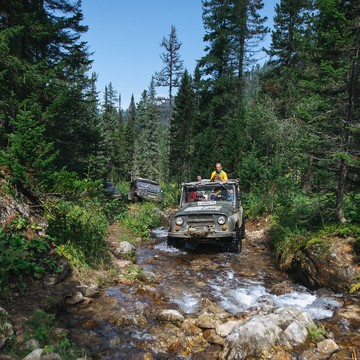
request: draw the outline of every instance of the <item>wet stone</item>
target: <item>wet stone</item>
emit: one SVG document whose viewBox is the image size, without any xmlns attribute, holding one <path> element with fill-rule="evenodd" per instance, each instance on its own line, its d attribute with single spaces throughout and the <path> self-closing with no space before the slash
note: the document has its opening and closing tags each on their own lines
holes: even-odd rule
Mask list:
<svg viewBox="0 0 360 360">
<path fill-rule="evenodd" d="M 237 320 L 232 320 L 222 324 L 216 326 L 216 334 L 222 337 L 227 337 L 231 332 L 234 327 L 235 326 L 240 324 L 244 322 L 242 321 Z"/>
<path fill-rule="evenodd" d="M 84 297 L 82 293 L 79 291 L 77 292 L 71 296 L 70 297 L 66 297 L 65 302 L 68 304 L 74 305 L 82 301 L 83 301 Z"/>
<path fill-rule="evenodd" d="M 155 282 L 156 280 L 156 275 L 152 272 L 147 271 L 143 271 L 143 272 L 139 274 L 138 279 L 146 283 L 151 282 Z"/>
<path fill-rule="evenodd" d="M 186 336 L 194 335 L 198 335 L 202 333 L 202 331 L 198 326 L 197 328 L 195 319 L 185 319 L 181 324 L 181 329 L 184 330 Z"/>
<path fill-rule="evenodd" d="M 289 281 L 283 281 L 283 282 L 276 284 L 271 287 L 270 292 L 275 295 L 281 295 L 288 294 L 294 292 L 293 284 Z"/>
<path fill-rule="evenodd" d="M 218 319 L 214 314 L 210 314 L 206 312 L 205 312 L 201 314 L 196 321 L 196 326 L 197 326 L 203 329 L 215 329 L 219 322 L 221 323 Z"/>
<path fill-rule="evenodd" d="M 205 339 L 208 343 L 213 344 L 224 345 L 225 341 L 225 339 L 217 334 L 215 330 L 213 329 L 208 329 L 204 331 L 203 335 Z"/>
<path fill-rule="evenodd" d="M 176 310 L 171 309 L 167 310 L 163 310 L 161 311 L 157 314 L 157 319 L 158 321 L 171 322 L 181 322 L 185 320 L 184 316 L 178 311 Z"/>
</svg>

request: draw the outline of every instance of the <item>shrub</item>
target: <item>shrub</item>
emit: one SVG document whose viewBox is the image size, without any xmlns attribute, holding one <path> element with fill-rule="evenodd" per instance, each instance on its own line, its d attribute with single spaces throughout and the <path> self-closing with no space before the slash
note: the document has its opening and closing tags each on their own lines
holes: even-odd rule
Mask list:
<svg viewBox="0 0 360 360">
<path fill-rule="evenodd" d="M 177 205 L 179 202 L 180 187 L 175 183 L 166 183 L 161 185 L 161 188 L 163 192 L 163 206 L 168 207 L 166 206 Z"/>
<path fill-rule="evenodd" d="M 126 227 L 128 227 L 134 231 L 139 235 L 145 237 L 149 236 L 151 229 L 161 225 L 162 220 L 160 211 L 155 204 L 151 203 L 144 203 L 140 204 L 132 205 L 130 210 L 121 219 Z"/>
<path fill-rule="evenodd" d="M 52 238 L 46 235 L 40 235 L 30 238 L 26 235 L 29 229 L 33 230 L 36 226 L 28 224 L 24 219 L 20 218 L 4 229 L 0 229 L 0 246 L 1 250 L 0 257 L 0 287 L 3 288 L 8 286 L 11 281 L 16 283 L 20 290 L 24 290 L 26 286 L 26 276 L 32 276 L 39 279 L 43 274 L 58 271 L 57 265 L 59 258 L 55 253 L 56 244 Z"/>
<path fill-rule="evenodd" d="M 87 260 L 86 261 L 88 265 L 98 263 L 107 258 L 106 243 L 105 239 L 107 235 L 108 222 L 104 214 L 99 210 L 99 206 L 91 202 L 85 202 L 81 205 L 65 201 L 61 201 L 49 209 L 47 216 L 49 226 L 48 233 L 55 238 L 59 244 L 69 248 L 73 252 L 80 251 L 79 257 Z M 64 256 L 66 256 L 67 251 L 63 251 Z"/>
</svg>

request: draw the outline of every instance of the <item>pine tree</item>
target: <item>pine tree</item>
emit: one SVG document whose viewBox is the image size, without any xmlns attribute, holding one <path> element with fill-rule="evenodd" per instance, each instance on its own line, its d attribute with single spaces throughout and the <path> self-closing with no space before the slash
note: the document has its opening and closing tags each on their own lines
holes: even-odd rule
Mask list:
<svg viewBox="0 0 360 360">
<path fill-rule="evenodd" d="M 325 114 L 324 120 L 317 128 L 324 136 L 324 153 L 332 159 L 332 165 L 335 169 L 334 175 L 336 182 L 336 212 L 338 220 L 343 224 L 346 220 L 344 209 L 344 199 L 350 176 L 356 176 L 356 158 L 359 154 L 358 145 L 356 141 L 356 133 L 359 127 L 360 61 L 360 42 L 359 5 L 352 2 L 328 0 L 318 0 L 316 4 L 318 9 L 318 45 L 319 77 L 315 81 L 321 94 L 320 111 Z"/>
<path fill-rule="evenodd" d="M 301 90 L 302 90 L 301 81 L 304 77 L 304 73 L 309 71 L 309 55 L 315 50 L 311 44 L 314 33 L 313 19 L 312 15 L 313 7 L 311 0 L 302 0 L 298 1 L 290 0 L 283 0 L 275 6 L 274 29 L 272 33 L 272 42 L 268 53 L 271 57 L 270 65 L 274 68 L 268 73 L 266 87 L 270 95 L 277 98 L 278 107 L 280 115 L 284 118 L 289 118 L 293 109 L 296 107 L 296 103 L 302 97 Z"/>
<path fill-rule="evenodd" d="M 134 155 L 135 135 L 136 113 L 136 107 L 133 94 L 132 94 L 130 105 L 128 111 L 128 117 L 124 132 L 124 169 L 127 178 L 131 178 L 131 168 L 133 160 Z"/>
<path fill-rule="evenodd" d="M 196 113 L 195 110 L 194 93 L 192 79 L 188 72 L 185 69 L 178 92 L 175 98 L 175 105 L 173 114 L 170 125 L 170 143 L 169 166 L 169 170 L 170 178 L 179 183 L 186 180 L 190 181 L 192 176 L 191 169 L 192 160 L 194 153 L 194 121 Z"/>
<path fill-rule="evenodd" d="M 0 93 L 0 112 L 3 120 L 0 125 L 1 146 L 8 146 L 8 137 L 16 128 L 18 114 L 24 110 L 31 111 L 32 118 L 45 126 L 45 137 L 52 143 L 59 154 L 56 160 L 57 167 L 67 166 L 81 173 L 85 170 L 86 159 L 88 155 L 83 152 L 82 145 L 86 144 L 89 137 L 96 142 L 92 127 L 88 128 L 89 109 L 85 93 L 89 85 L 89 80 L 86 74 L 91 64 L 85 42 L 81 41 L 81 35 L 88 29 L 82 25 L 81 1 L 72 2 L 66 0 L 52 1 L 30 1 L 25 3 L 20 1 L 4 1 L 1 6 L 2 15 L 0 19 L 0 40 L 1 44 L 0 69 L 1 78 Z"/>
<path fill-rule="evenodd" d="M 174 92 L 174 88 L 177 88 L 183 71 L 183 62 L 180 55 L 179 51 L 182 45 L 182 44 L 178 39 L 176 31 L 176 27 L 172 24 L 170 33 L 167 39 L 164 36 L 160 46 L 164 48 L 165 50 L 160 56 L 164 66 L 160 72 L 155 74 L 156 86 L 167 86 L 169 93 L 169 102 L 171 108 Z"/>
</svg>

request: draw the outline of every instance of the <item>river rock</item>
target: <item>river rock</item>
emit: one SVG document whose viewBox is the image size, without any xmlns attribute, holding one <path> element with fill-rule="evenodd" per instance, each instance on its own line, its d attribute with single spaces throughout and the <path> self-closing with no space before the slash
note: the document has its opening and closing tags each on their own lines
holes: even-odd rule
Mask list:
<svg viewBox="0 0 360 360">
<path fill-rule="evenodd" d="M 270 292 L 271 293 L 275 295 L 281 295 L 288 294 L 294 292 L 294 288 L 292 283 L 289 281 L 283 281 L 283 282 L 276 284 L 271 287 Z"/>
<path fill-rule="evenodd" d="M 13 334 L 14 333 L 13 328 L 11 324 L 8 320 L 8 314 L 6 310 L 1 307 L 0 308 L 0 349 L 4 346 L 6 342 Z"/>
<path fill-rule="evenodd" d="M 235 326 L 240 324 L 244 322 L 245 321 L 237 320 L 232 320 L 223 324 L 217 325 L 216 328 L 216 334 L 222 337 L 227 337 L 231 332 L 234 327 Z"/>
<path fill-rule="evenodd" d="M 173 309 L 168 309 L 170 310 L 161 310 L 157 315 L 157 320 L 160 321 L 176 323 L 177 322 L 181 322 L 185 320 L 184 316 L 178 311 Z"/>
<path fill-rule="evenodd" d="M 65 302 L 72 305 L 77 304 L 83 301 L 84 297 L 83 294 L 79 291 L 76 292 L 76 293 L 71 296 L 67 297 L 66 296 Z"/>
<path fill-rule="evenodd" d="M 116 254 L 128 254 L 134 251 L 135 249 L 135 247 L 128 242 L 126 241 L 121 241 L 115 251 Z"/>
<path fill-rule="evenodd" d="M 95 297 L 95 296 L 99 295 L 99 285 L 96 283 L 84 284 L 82 283 L 79 285 L 75 287 L 78 288 L 85 297 Z"/>
<path fill-rule="evenodd" d="M 30 339 L 25 342 L 25 343 L 20 346 L 20 350 L 31 350 L 31 351 L 35 349 L 39 349 L 40 348 L 40 344 L 38 340 L 34 339 Z"/>
<path fill-rule="evenodd" d="M 42 355 L 44 351 L 44 349 L 35 349 L 25 357 L 24 356 L 23 360 L 41 360 Z"/>
<path fill-rule="evenodd" d="M 339 346 L 331 339 L 326 339 L 326 340 L 319 342 L 314 349 L 309 349 L 303 352 L 301 356 L 300 355 L 299 360 L 323 360 L 328 359 L 332 355 L 340 350 Z"/>
<path fill-rule="evenodd" d="M 352 305 L 348 305 L 343 308 L 339 309 L 338 312 L 339 316 L 351 321 L 355 320 L 358 321 L 360 320 L 360 306 L 355 304 L 350 304 Z"/>
<path fill-rule="evenodd" d="M 204 312 L 197 318 L 196 322 L 196 326 L 203 329 L 215 329 L 218 324 L 222 322 L 217 318 L 218 317 L 214 314 L 208 313 L 209 312 Z"/>
<path fill-rule="evenodd" d="M 232 359 L 252 357 L 259 358 L 267 356 L 273 352 L 276 347 L 278 351 L 279 346 L 288 349 L 301 344 L 306 340 L 308 335 L 307 328 L 314 325 L 314 323 L 308 314 L 300 311 L 294 307 L 278 308 L 274 313 L 263 315 L 258 315 L 241 324 L 234 326 L 232 332 L 226 339 L 220 359 Z"/>
<path fill-rule="evenodd" d="M 223 346 L 225 342 L 225 339 L 217 334 L 215 330 L 213 329 L 208 329 L 204 331 L 203 335 L 206 341 L 211 344 L 217 344 Z"/>
<path fill-rule="evenodd" d="M 216 304 L 210 301 L 209 299 L 205 298 L 201 298 L 199 302 L 199 304 L 200 308 L 205 310 L 206 313 L 210 313 L 217 316 L 215 317 L 223 322 L 230 318 L 232 318 L 232 315 L 221 308 Z"/>
<path fill-rule="evenodd" d="M 156 275 L 152 272 L 146 271 L 144 271 L 138 275 L 138 279 L 141 281 L 146 283 L 151 282 L 155 282 L 156 280 Z"/>
<path fill-rule="evenodd" d="M 115 262 L 114 260 L 115 266 L 119 269 L 123 269 L 131 265 L 132 263 L 130 261 L 126 260 L 116 260 Z"/>
<path fill-rule="evenodd" d="M 41 356 L 40 360 L 62 360 L 62 358 L 59 354 L 52 352 L 48 353 L 44 353 L 46 354 L 43 353 Z"/>
<path fill-rule="evenodd" d="M 182 330 L 184 330 L 186 336 L 191 336 L 198 335 L 202 333 L 202 331 L 198 326 L 197 328 L 195 319 L 187 318 L 181 323 L 181 325 L 180 326 Z"/>
<path fill-rule="evenodd" d="M 355 238 L 346 238 L 335 237 L 331 238 L 324 238 L 322 243 L 316 243 L 297 253 L 293 264 L 294 274 L 295 278 L 303 283 L 308 287 L 312 289 L 323 288 L 328 288 L 336 292 L 348 292 L 352 286 L 357 281 L 356 278 L 360 273 L 360 269 L 357 265 L 356 255 L 354 251 L 355 242 Z"/>
</svg>

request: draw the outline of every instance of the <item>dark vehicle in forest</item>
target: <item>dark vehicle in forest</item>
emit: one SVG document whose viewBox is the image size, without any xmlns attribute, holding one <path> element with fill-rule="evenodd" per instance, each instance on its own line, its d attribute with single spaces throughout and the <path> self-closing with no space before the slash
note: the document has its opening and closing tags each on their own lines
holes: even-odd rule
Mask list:
<svg viewBox="0 0 360 360">
<path fill-rule="evenodd" d="M 107 196 L 111 198 L 117 199 L 121 197 L 120 191 L 114 186 L 114 184 L 109 181 L 103 181 L 103 186 L 106 197 Z"/>
<path fill-rule="evenodd" d="M 159 202 L 162 201 L 162 192 L 159 184 L 152 180 L 141 178 L 136 178 L 130 185 L 130 189 L 128 193 L 128 200 L 134 203 L 140 201 L 145 201 L 143 200 Z"/>
<path fill-rule="evenodd" d="M 240 253 L 242 246 L 242 240 L 245 236 L 245 228 L 244 215 L 238 181 L 232 179 L 225 181 L 216 181 L 212 182 L 205 180 L 198 182 L 183 183 L 181 188 L 180 203 L 180 209 L 174 216 L 170 223 L 170 228 L 167 241 L 169 246 L 182 247 L 187 243 L 214 243 L 223 246 L 228 252 L 235 253 Z"/>
</svg>

